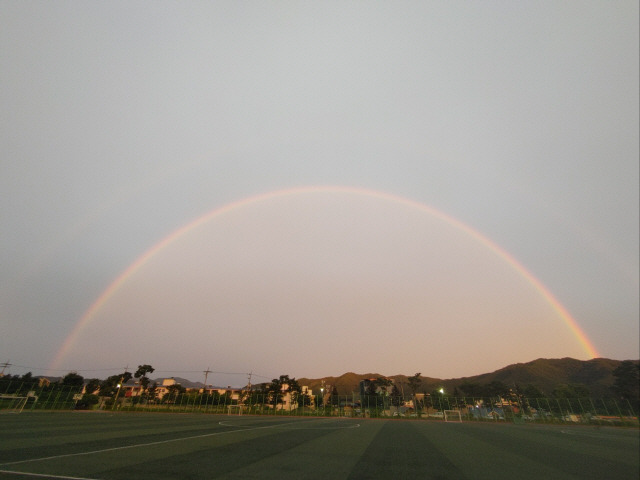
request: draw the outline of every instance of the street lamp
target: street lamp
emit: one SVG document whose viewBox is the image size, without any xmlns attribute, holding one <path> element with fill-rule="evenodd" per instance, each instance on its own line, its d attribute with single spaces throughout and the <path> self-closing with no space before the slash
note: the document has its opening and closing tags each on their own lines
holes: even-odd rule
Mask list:
<svg viewBox="0 0 640 480">
<path fill-rule="evenodd" d="M 117 386 L 117 390 L 116 395 L 114 399 L 114 404 L 113 402 L 112 410 L 114 410 L 116 408 L 118 397 L 119 396 L 122 384 L 118 382 Z"/>
<path fill-rule="evenodd" d="M 444 394 L 445 392 L 443 387 L 442 387 L 437 391 L 441 394 L 440 405 L 441 409 L 443 412 L 444 414 Z"/>
</svg>

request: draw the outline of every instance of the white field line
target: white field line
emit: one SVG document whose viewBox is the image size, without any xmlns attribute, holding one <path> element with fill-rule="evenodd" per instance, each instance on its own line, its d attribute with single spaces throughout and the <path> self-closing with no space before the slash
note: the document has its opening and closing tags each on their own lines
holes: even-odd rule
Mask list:
<svg viewBox="0 0 640 480">
<path fill-rule="evenodd" d="M 0 470 L 0 473 L 5 473 L 9 474 L 26 476 L 33 477 L 49 478 L 53 479 L 74 480 L 97 480 L 99 479 L 94 479 L 82 477 L 61 476 L 57 475 L 45 474 L 32 473 L 16 471 L 4 470 Z"/>
<path fill-rule="evenodd" d="M 50 460 L 62 458 L 109 452 L 141 447 L 157 445 L 200 438 L 216 436 L 244 431 L 250 431 L 274 428 L 294 422 L 285 422 L 287 423 L 249 428 L 241 428 L 232 431 L 216 432 L 192 436 L 159 441 L 131 445 L 90 451 L 59 455 L 11 462 L 1 463 L 0 466 L 6 466 L 26 463 Z M 63 478 L 72 478 L 70 477 L 60 477 Z"/>
<path fill-rule="evenodd" d="M 287 422 L 289 423 L 277 425 L 278 427 L 289 428 L 293 430 L 329 430 L 346 429 L 359 428 L 361 424 L 356 424 L 345 426 L 321 426 L 315 425 L 307 427 L 305 426 L 296 426 L 300 424 L 299 422 Z M 219 424 L 223 426 L 235 427 L 239 427 L 241 425 L 235 425 L 226 421 L 220 421 Z M 312 422 L 304 422 L 306 423 L 310 423 Z M 291 427 L 288 425 L 293 425 Z"/>
<path fill-rule="evenodd" d="M 595 432 L 595 433 L 579 431 L 567 430 L 559 430 L 562 434 L 578 436 L 583 436 L 595 438 L 618 438 L 616 439 L 624 438 L 623 436 L 619 435 L 605 433 L 601 433 Z"/>
</svg>

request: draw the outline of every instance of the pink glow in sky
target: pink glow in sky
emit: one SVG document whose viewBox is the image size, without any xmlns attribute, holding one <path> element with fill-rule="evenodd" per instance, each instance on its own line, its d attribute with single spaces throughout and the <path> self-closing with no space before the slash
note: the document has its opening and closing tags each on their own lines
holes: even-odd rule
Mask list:
<svg viewBox="0 0 640 480">
<path fill-rule="evenodd" d="M 123 276 L 90 313 L 84 325 L 55 361 L 61 363 L 83 362 L 89 368 L 100 368 L 85 359 L 109 356 L 145 358 L 154 365 L 173 365 L 179 370 L 187 369 L 194 358 L 223 372 L 265 371 L 267 377 L 285 371 L 297 376 L 336 375 L 348 370 L 393 373 L 428 370 L 451 376 L 462 370 L 480 373 L 503 366 L 513 359 L 523 362 L 536 356 L 589 358 L 590 351 L 550 301 L 532 283 L 502 252 L 496 251 L 454 221 L 426 207 L 376 192 L 339 188 L 309 189 L 275 193 L 220 209 L 156 247 Z M 100 338 L 115 338 L 124 330 L 127 338 L 113 344 L 101 342 Z"/>
</svg>

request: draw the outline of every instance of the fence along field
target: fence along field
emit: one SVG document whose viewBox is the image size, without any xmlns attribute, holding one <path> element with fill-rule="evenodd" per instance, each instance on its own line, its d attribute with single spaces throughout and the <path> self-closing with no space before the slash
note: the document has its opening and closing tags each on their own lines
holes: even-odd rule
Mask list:
<svg viewBox="0 0 640 480">
<path fill-rule="evenodd" d="M 638 412 L 629 401 L 612 398 L 535 398 L 518 397 L 515 401 L 501 398 L 475 397 L 429 396 L 418 398 L 397 396 L 361 395 L 357 394 L 324 396 L 302 395 L 297 398 L 275 398 L 271 395 L 253 392 L 240 392 L 236 394 L 204 394 L 197 390 L 173 395 L 167 395 L 161 399 L 148 398 L 143 395 L 131 397 L 121 396 L 116 399 L 108 397 L 101 398 L 94 406 L 87 403 L 87 396 L 82 394 L 82 387 L 72 387 L 54 383 L 46 385 L 18 381 L 0 382 L 0 413 L 14 413 L 41 410 L 67 410 L 82 409 L 145 412 L 172 412 L 214 414 L 304 416 L 433 420 L 445 420 L 445 415 L 459 421 L 533 423 L 557 423 L 632 426 L 638 426 Z"/>
</svg>

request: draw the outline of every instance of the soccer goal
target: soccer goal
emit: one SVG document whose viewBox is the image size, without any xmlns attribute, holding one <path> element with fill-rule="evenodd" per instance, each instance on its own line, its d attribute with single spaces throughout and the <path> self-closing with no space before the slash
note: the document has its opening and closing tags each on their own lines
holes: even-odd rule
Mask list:
<svg viewBox="0 0 640 480">
<path fill-rule="evenodd" d="M 228 415 L 243 415 L 243 410 L 245 406 L 246 405 L 228 405 L 227 407 L 228 411 Z"/>
<path fill-rule="evenodd" d="M 444 410 L 444 421 L 447 422 L 462 422 L 462 416 L 460 411 L 458 410 Z"/>
<path fill-rule="evenodd" d="M 29 396 L 7 395 L 0 395 L 0 413 L 21 413 L 28 400 Z"/>
</svg>

